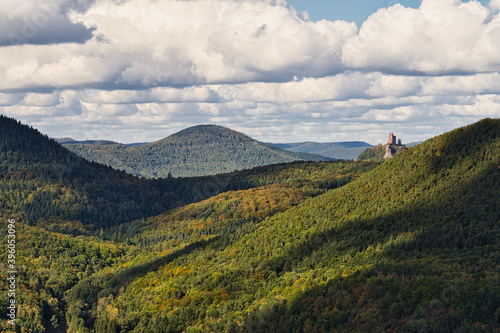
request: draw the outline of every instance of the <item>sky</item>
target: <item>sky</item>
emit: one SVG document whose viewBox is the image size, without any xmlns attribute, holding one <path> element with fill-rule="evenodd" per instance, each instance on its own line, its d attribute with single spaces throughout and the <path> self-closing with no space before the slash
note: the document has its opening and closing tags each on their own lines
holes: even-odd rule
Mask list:
<svg viewBox="0 0 500 333">
<path fill-rule="evenodd" d="M 363 23 L 369 16 L 373 14 L 379 9 L 389 7 L 396 4 L 400 4 L 406 7 L 415 8 L 419 8 L 421 1 L 419 0 L 404 0 L 400 1 L 394 0 L 289 0 L 288 4 L 292 6 L 299 12 L 306 11 L 310 19 L 314 21 L 318 21 L 323 19 L 330 20 L 345 20 L 350 22 L 354 21 L 359 25 Z M 481 0 L 480 3 L 486 6 L 489 4 L 489 0 Z"/>
<path fill-rule="evenodd" d="M 418 8 L 420 4 L 420 0 L 406 0 L 402 1 L 388 0 L 289 0 L 288 4 L 294 7 L 297 11 L 301 12 L 306 11 L 310 19 L 314 21 L 318 21 L 323 19 L 330 20 L 345 20 L 350 22 L 354 21 L 359 25 L 363 23 L 369 16 L 375 13 L 378 9 L 391 6 L 398 3 L 407 7 Z"/>
<path fill-rule="evenodd" d="M 81 140 L 106 139 L 125 143 L 155 141 L 188 127 L 200 124 L 216 124 L 228 127 L 265 142 L 330 141 L 364 141 L 374 144 L 386 141 L 390 131 L 406 142 L 420 141 L 487 117 L 500 118 L 500 1 L 418 0 L 387 1 L 371 0 L 144 0 L 31 0 L 16 2 L 0 0 L 0 113 L 18 119 L 52 137 L 70 137 Z"/>
</svg>

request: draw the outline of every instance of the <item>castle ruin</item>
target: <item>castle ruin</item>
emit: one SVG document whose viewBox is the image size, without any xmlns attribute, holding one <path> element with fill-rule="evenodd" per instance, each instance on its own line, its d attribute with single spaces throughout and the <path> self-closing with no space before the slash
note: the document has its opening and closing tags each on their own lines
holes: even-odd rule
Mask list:
<svg viewBox="0 0 500 333">
<path fill-rule="evenodd" d="M 391 148 L 389 144 L 387 144 L 385 150 L 384 160 L 385 159 L 389 159 L 393 157 L 394 156 Z"/>
<path fill-rule="evenodd" d="M 396 151 L 395 147 L 399 147 L 404 146 L 402 143 L 401 139 L 397 139 L 397 138 L 393 133 L 389 133 L 389 138 L 385 147 L 385 152 L 384 159 L 389 159 L 393 157 L 396 153 Z"/>
</svg>

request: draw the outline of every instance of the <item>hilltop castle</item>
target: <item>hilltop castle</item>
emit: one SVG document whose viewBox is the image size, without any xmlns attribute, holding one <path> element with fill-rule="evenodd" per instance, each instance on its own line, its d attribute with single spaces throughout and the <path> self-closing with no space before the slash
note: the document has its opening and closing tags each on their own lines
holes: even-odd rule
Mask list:
<svg viewBox="0 0 500 333">
<path fill-rule="evenodd" d="M 394 148 L 404 146 L 402 143 L 401 139 L 396 140 L 398 139 L 396 137 L 393 133 L 389 133 L 389 138 L 386 145 L 384 159 L 389 159 L 393 157 L 396 153 L 396 149 Z"/>
<path fill-rule="evenodd" d="M 396 137 L 393 133 L 389 133 L 389 140 L 387 142 L 388 145 L 391 145 L 402 146 L 402 142 L 401 139 L 400 139 L 396 141 Z"/>
</svg>

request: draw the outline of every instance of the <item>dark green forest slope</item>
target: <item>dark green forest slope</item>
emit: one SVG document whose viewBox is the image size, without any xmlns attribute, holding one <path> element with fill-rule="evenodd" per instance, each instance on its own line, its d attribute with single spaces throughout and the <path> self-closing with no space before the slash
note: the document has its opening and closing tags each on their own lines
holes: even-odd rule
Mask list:
<svg viewBox="0 0 500 333">
<path fill-rule="evenodd" d="M 170 174 L 176 177 L 187 177 L 220 174 L 242 169 L 247 169 L 258 166 L 302 160 L 317 161 L 323 161 L 329 159 L 318 155 L 289 152 L 257 141 L 241 133 L 217 125 L 199 125 L 184 130 L 156 142 L 132 147 L 121 144 L 64 144 L 65 147 L 88 160 L 104 164 L 127 172 L 131 174 L 149 178 L 166 177 Z"/>
<path fill-rule="evenodd" d="M 0 198 L 0 206 L 3 216 L 20 216 L 27 224 L 55 225 L 58 229 L 84 225 L 88 227 L 104 227 L 146 216 L 157 214 L 182 202 L 189 202 L 209 197 L 226 190 L 227 182 L 216 178 L 193 182 L 188 180 L 172 179 L 157 181 L 141 179 L 96 163 L 89 163 L 33 129 L 7 117 L 0 116 L 0 190 L 2 194 Z"/>
<path fill-rule="evenodd" d="M 157 215 L 91 230 L 93 236 L 69 236 L 25 225 L 20 232 L 20 318 L 18 331 L 45 332 L 57 331 L 82 332 L 498 332 L 500 324 L 500 119 L 486 119 L 477 123 L 436 137 L 406 151 L 383 163 L 355 162 L 299 162 L 266 167 L 220 176 L 229 190 L 188 205 L 181 205 Z M 210 188 L 211 177 L 189 179 L 200 188 Z M 183 191 L 190 189 L 182 178 L 172 188 L 185 186 Z M 4 310 L 7 300 L 4 292 L 0 297 L 0 306 Z M 3 275 L 0 284 L 5 289 L 6 283 Z M 0 252 L 0 266 L 6 260 Z"/>
<path fill-rule="evenodd" d="M 60 220 L 72 221 L 77 220 L 86 225 L 103 226 L 123 222 L 146 215 L 160 212 L 174 203 L 176 196 L 167 189 L 165 184 L 138 179 L 129 175 L 95 163 L 89 163 L 33 129 L 7 117 L 0 116 L 0 190 L 2 194 L 0 198 L 0 208 L 4 216 L 18 216 L 29 224 L 56 222 Z"/>
</svg>

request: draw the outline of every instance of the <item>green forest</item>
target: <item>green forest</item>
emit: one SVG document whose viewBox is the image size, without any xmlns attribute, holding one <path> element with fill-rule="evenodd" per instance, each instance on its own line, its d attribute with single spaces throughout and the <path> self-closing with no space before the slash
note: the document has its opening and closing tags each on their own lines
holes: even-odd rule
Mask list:
<svg viewBox="0 0 500 333">
<path fill-rule="evenodd" d="M 110 142 L 103 142 L 103 144 L 68 143 L 63 146 L 90 161 L 94 161 L 139 176 L 150 178 L 165 178 L 170 175 L 176 177 L 189 177 L 213 175 L 260 166 L 281 163 L 303 160 L 312 161 L 324 161 L 330 158 L 312 154 L 293 152 L 280 149 L 274 146 L 257 141 L 241 133 L 217 125 L 200 125 L 185 129 L 161 140 L 148 144 L 132 146 Z"/>
<path fill-rule="evenodd" d="M 151 179 L 139 178 L 82 159 L 28 126 L 0 116 L 2 166 L 1 179 L 2 230 L 6 230 L 8 218 L 18 218 L 18 317 L 15 328 L 0 322 L 0 330 L 7 332 L 498 332 L 500 328 L 500 119 L 489 119 L 451 131 L 403 151 L 385 162 L 363 161 L 296 162 L 277 164 L 208 177 Z M 0 253 L 1 289 L 7 291 L 5 251 Z M 0 307 L 4 312 L 9 300 L 6 292 L 0 293 Z M 2 244 L 6 244 L 6 232 L 2 233 Z"/>
</svg>

